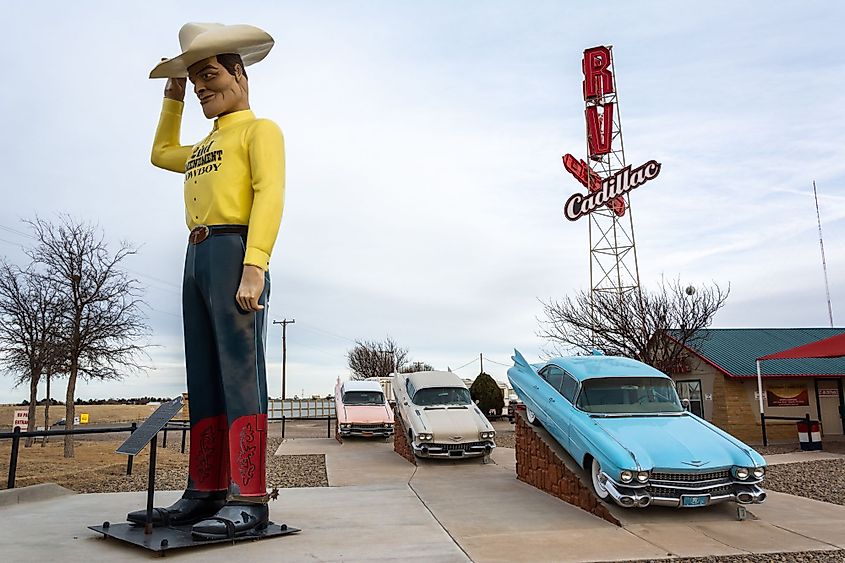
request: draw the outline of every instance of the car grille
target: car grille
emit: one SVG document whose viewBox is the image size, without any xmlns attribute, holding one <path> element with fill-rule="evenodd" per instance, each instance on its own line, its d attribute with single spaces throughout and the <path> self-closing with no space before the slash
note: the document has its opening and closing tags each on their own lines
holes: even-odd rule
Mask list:
<svg viewBox="0 0 845 563">
<path fill-rule="evenodd" d="M 681 499 L 679 498 L 683 495 L 696 494 L 696 492 L 685 489 L 648 485 L 645 490 L 651 495 L 656 497 Z M 731 493 L 732 486 L 729 484 L 712 488 L 705 491 L 701 491 L 700 494 L 708 494 L 712 496 L 723 496 Z"/>
<path fill-rule="evenodd" d="M 451 444 L 434 443 L 430 445 L 430 448 L 441 448 L 447 451 L 457 451 L 462 450 L 467 451 L 474 447 L 483 447 L 487 445 L 486 443 L 482 442 L 469 442 L 471 443 Z"/>
<path fill-rule="evenodd" d="M 661 481 L 681 483 L 706 483 L 714 481 L 730 481 L 731 477 L 729 468 L 721 470 L 704 472 L 673 472 L 653 471 L 650 476 L 651 481 Z"/>
<path fill-rule="evenodd" d="M 374 429 L 381 429 L 389 426 L 390 425 L 380 424 L 352 424 L 352 428 L 357 429 L 365 430 Z"/>
</svg>

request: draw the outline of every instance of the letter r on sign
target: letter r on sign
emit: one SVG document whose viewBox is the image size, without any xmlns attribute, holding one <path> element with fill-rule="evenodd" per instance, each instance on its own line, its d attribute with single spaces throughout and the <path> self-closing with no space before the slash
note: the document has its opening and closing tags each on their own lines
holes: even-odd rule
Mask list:
<svg viewBox="0 0 845 563">
<path fill-rule="evenodd" d="M 613 78 L 612 73 L 609 68 L 611 61 L 610 50 L 606 47 L 600 46 L 585 50 L 582 65 L 584 75 L 583 92 L 585 101 L 591 98 L 614 92 Z"/>
</svg>

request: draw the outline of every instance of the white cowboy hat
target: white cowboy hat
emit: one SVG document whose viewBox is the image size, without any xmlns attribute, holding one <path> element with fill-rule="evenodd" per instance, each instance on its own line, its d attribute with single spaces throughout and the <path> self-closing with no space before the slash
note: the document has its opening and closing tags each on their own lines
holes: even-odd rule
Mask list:
<svg viewBox="0 0 845 563">
<path fill-rule="evenodd" d="M 185 77 L 189 66 L 211 56 L 232 53 L 239 54 L 242 58 L 245 67 L 263 60 L 274 45 L 274 39 L 266 32 L 256 27 L 248 25 L 226 25 L 215 23 L 192 23 L 185 24 L 180 30 L 179 37 L 182 53 L 176 57 L 162 61 L 151 71 L 150 78 L 166 78 Z"/>
</svg>

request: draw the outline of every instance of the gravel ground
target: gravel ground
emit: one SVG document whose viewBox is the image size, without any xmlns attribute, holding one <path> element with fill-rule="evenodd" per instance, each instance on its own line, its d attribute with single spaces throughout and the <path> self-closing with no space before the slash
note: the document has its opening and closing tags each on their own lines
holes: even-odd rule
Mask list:
<svg viewBox="0 0 845 563">
<path fill-rule="evenodd" d="M 821 460 L 813 462 L 802 462 L 786 464 L 771 465 L 767 467 L 767 474 L 763 485 L 765 489 L 781 492 L 836 504 L 845 505 L 845 460 Z"/>
<path fill-rule="evenodd" d="M 300 487 L 324 487 L 328 486 L 324 454 L 273 456 L 281 441 L 281 437 L 269 437 L 268 442 L 268 456 L 267 479 L 268 489 Z M 101 468 L 96 472 L 86 472 L 77 474 L 66 480 L 58 480 L 59 484 L 81 493 L 94 493 L 140 491 L 146 491 L 148 466 L 146 460 L 140 461 L 133 466 L 133 475 L 125 476 L 125 465 L 121 464 L 107 468 Z M 184 488 L 187 472 L 188 455 L 184 454 L 162 457 L 156 466 L 156 490 L 179 490 Z"/>
<path fill-rule="evenodd" d="M 788 552 L 778 553 L 754 554 L 724 556 L 714 556 L 691 558 L 638 560 L 638 563 L 711 563 L 715 562 L 734 563 L 762 563 L 775 562 L 808 563 L 812 562 L 827 563 L 842 563 L 845 559 L 845 550 L 835 550 L 831 551 Z"/>
<path fill-rule="evenodd" d="M 511 448 L 515 448 L 515 432 L 512 430 L 505 431 L 497 430 L 495 441 L 497 447 Z"/>
<path fill-rule="evenodd" d="M 798 443 L 792 443 L 790 444 L 783 444 L 764 446 L 753 446 L 756 451 L 763 455 L 768 455 L 789 453 L 800 452 L 801 450 Z M 823 451 L 833 453 L 845 454 L 845 441 L 839 439 L 835 440 L 829 439 L 823 439 Z"/>
</svg>

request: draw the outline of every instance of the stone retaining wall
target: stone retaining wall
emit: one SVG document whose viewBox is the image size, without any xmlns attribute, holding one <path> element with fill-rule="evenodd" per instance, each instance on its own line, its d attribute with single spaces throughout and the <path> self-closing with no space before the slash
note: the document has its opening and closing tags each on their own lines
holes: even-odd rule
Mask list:
<svg viewBox="0 0 845 563">
<path fill-rule="evenodd" d="M 516 469 L 518 479 L 566 502 L 617 525 L 621 524 L 609 511 L 605 505 L 596 497 L 590 485 L 575 471 L 580 471 L 573 460 L 564 452 L 556 453 L 525 419 L 523 412 L 518 412 L 516 418 Z M 567 456 L 569 464 L 560 456 Z"/>
<path fill-rule="evenodd" d="M 408 441 L 407 432 L 396 410 L 394 410 L 394 451 L 412 464 L 416 465 L 416 457 L 411 446 Z"/>
</svg>

